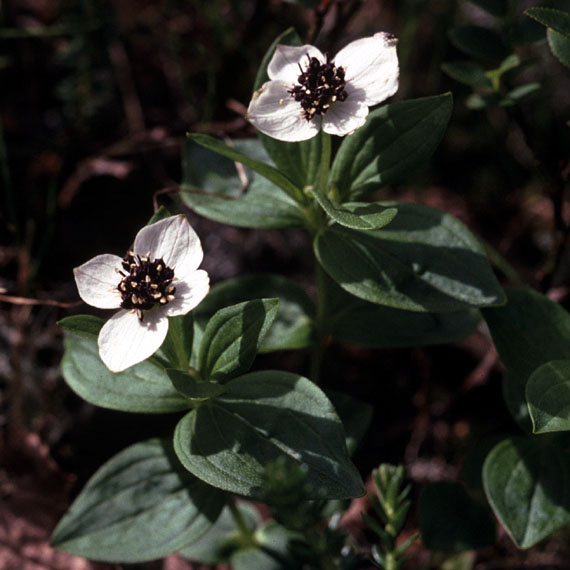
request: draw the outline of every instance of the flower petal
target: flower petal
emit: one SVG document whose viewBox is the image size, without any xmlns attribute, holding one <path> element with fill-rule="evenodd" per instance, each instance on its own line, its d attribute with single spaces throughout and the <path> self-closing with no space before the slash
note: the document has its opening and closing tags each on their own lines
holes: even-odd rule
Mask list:
<svg viewBox="0 0 570 570">
<path fill-rule="evenodd" d="M 314 46 L 310 45 L 296 46 L 278 45 L 267 67 L 267 73 L 269 78 L 284 83 L 289 87 L 293 84 L 297 83 L 297 79 L 301 72 L 299 65 L 304 69 L 308 63 L 308 58 L 315 57 L 321 62 L 324 62 L 325 58 L 321 51 Z"/>
<path fill-rule="evenodd" d="M 175 299 L 164 306 L 163 311 L 166 316 L 173 316 L 184 315 L 196 307 L 202 301 L 209 291 L 209 277 L 206 271 L 202 270 L 197 270 L 191 275 L 186 277 L 184 281 L 174 281 L 176 288 L 175 295 Z"/>
<path fill-rule="evenodd" d="M 309 139 L 317 134 L 320 128 L 320 122 L 317 118 L 307 121 L 302 115 L 301 105 L 287 91 L 287 87 L 278 81 L 269 81 L 254 93 L 247 112 L 246 118 L 261 132 L 279 140 L 295 142 Z"/>
<path fill-rule="evenodd" d="M 166 264 L 174 270 L 177 277 L 181 274 L 188 273 L 198 268 L 203 258 L 203 252 L 199 238 L 188 222 L 184 215 L 176 215 L 144 227 L 137 234 L 133 248 L 136 254 L 145 255 L 150 251 L 152 259 L 163 258 Z"/>
<path fill-rule="evenodd" d="M 103 254 L 95 257 L 78 267 L 74 269 L 74 275 L 79 294 L 82 300 L 88 304 L 98 308 L 107 309 L 118 308 L 121 302 L 121 298 L 117 288 L 120 281 L 121 277 L 117 272 L 121 267 L 121 258 L 115 255 L 109 254 Z"/>
<path fill-rule="evenodd" d="M 327 133 L 332 135 L 343 136 L 351 133 L 365 124 L 368 113 L 368 106 L 357 93 L 354 93 L 343 102 L 339 102 L 331 106 L 323 118 L 323 130 Z"/>
<path fill-rule="evenodd" d="M 369 106 L 379 103 L 394 94 L 398 90 L 399 67 L 396 49 L 397 40 L 389 34 L 383 33 L 377 33 L 373 37 L 363 38 L 353 41 L 340 51 L 335 58 L 335 65 L 345 68 L 346 88 L 349 98 L 352 90 L 363 90 L 365 94 L 365 102 Z"/>
<path fill-rule="evenodd" d="M 135 364 L 141 362 L 152 355 L 162 344 L 168 332 L 168 321 L 161 307 L 156 309 L 144 312 L 144 321 L 140 321 L 136 314 L 129 311 L 121 310 L 108 320 L 102 328 L 98 337 L 99 355 L 106 366 L 113 372 L 120 372 Z"/>
</svg>

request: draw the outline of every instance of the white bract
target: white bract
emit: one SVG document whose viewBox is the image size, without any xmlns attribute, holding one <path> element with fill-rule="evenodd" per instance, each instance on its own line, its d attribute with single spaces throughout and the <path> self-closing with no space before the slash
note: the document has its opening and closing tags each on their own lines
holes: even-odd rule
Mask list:
<svg viewBox="0 0 570 570">
<path fill-rule="evenodd" d="M 177 215 L 154 223 L 143 228 L 137 233 L 132 250 L 122 259 L 118 256 L 110 254 L 99 255 L 73 270 L 80 297 L 88 304 L 103 309 L 122 308 L 102 326 L 98 339 L 98 346 L 101 359 L 112 372 L 119 372 L 150 357 L 162 344 L 168 332 L 168 318 L 186 314 L 198 305 L 209 291 L 209 275 L 198 268 L 203 258 L 201 242 L 184 215 Z"/>
<path fill-rule="evenodd" d="M 399 67 L 396 49 L 397 40 L 388 33 L 378 33 L 373 36 L 356 40 L 340 50 L 334 59 L 329 61 L 316 47 L 309 45 L 299 47 L 278 45 L 267 69 L 270 80 L 254 93 L 247 112 L 247 118 L 259 131 L 279 140 L 290 141 L 302 141 L 315 136 L 321 128 L 328 134 L 344 136 L 364 125 L 370 107 L 384 101 L 398 90 Z"/>
</svg>

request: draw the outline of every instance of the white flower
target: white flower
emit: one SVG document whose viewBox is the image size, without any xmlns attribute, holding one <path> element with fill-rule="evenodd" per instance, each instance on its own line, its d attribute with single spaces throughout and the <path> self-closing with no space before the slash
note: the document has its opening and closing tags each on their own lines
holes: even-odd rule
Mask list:
<svg viewBox="0 0 570 570">
<path fill-rule="evenodd" d="M 396 50 L 397 39 L 386 33 L 378 33 L 373 36 L 356 40 L 345 46 L 331 62 L 316 47 L 309 45 L 298 47 L 278 45 L 266 71 L 271 79 L 253 94 L 246 117 L 260 131 L 274 138 L 286 141 L 302 141 L 315 136 L 321 128 L 327 133 L 340 136 L 350 134 L 365 123 L 369 107 L 380 103 L 395 93 L 398 88 L 399 67 Z"/>
<path fill-rule="evenodd" d="M 168 332 L 168 318 L 186 314 L 200 303 L 209 291 L 209 277 L 205 271 L 197 269 L 204 257 L 200 241 L 183 214 L 156 222 L 143 228 L 137 233 L 132 250 L 128 252 L 124 259 L 112 254 L 99 255 L 73 270 L 80 297 L 88 304 L 103 309 L 123 308 L 102 326 L 98 339 L 99 354 L 106 366 L 113 372 L 119 372 L 150 357 L 162 344 Z"/>
</svg>

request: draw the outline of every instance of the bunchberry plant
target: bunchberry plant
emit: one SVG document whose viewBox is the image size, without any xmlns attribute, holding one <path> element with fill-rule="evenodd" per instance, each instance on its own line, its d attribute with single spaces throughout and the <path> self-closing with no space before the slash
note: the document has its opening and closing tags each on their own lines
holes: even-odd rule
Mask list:
<svg viewBox="0 0 570 570">
<path fill-rule="evenodd" d="M 399 71 L 396 39 L 385 33 L 355 40 L 330 58 L 289 30 L 276 40 L 262 61 L 247 114 L 259 137 L 225 142 L 203 134 L 189 134 L 183 157 L 182 201 L 197 213 L 223 223 L 262 229 L 301 228 L 310 236 L 315 265 L 315 296 L 309 296 L 299 285 L 279 275 L 247 275 L 210 287 L 207 274 L 198 268 L 202 260 L 201 243 L 183 215 L 173 216 L 164 208 L 158 210 L 124 255 L 100 255 L 75 270 L 80 297 L 95 307 L 120 310 L 106 322 L 92 316 L 67 317 L 60 324 L 67 331 L 62 369 L 66 381 L 80 396 L 97 405 L 127 412 L 176 414 L 172 437 L 135 444 L 108 461 L 92 478 L 54 531 L 53 542 L 64 550 L 98 560 L 118 562 L 146 561 L 175 552 L 204 563 L 230 562 L 235 569 L 311 568 L 324 570 L 358 568 L 370 559 L 336 523 L 348 499 L 364 495 L 364 481 L 350 457 L 371 419 L 368 405 L 330 390 L 321 371 L 329 342 L 346 342 L 371 347 L 419 346 L 455 341 L 474 331 L 483 313 L 511 378 L 506 392 L 510 409 L 527 431 L 532 421 L 536 432 L 568 430 L 567 406 L 569 318 L 565 311 L 545 298 L 523 290 L 505 293 L 494 275 L 481 242 L 455 217 L 424 205 L 383 200 L 382 188 L 405 178 L 413 168 L 429 159 L 444 134 L 453 108 L 450 93 L 376 106 L 398 91 Z M 524 438 L 506 438 L 489 453 L 483 468 L 483 484 L 494 511 L 519 546 L 528 547 L 568 522 L 568 459 L 563 447 Z M 386 568 L 402 568 L 408 543 L 397 544 L 410 504 L 402 487 L 403 469 L 384 465 L 374 475 L 378 498 L 372 500 L 379 520 L 366 518 L 379 540 L 372 553 L 376 563 Z M 464 489 L 443 487 L 437 496 L 462 508 L 445 511 L 451 524 L 444 540 L 434 530 L 442 511 L 425 499 L 420 525 L 435 549 L 480 547 L 472 529 L 483 527 L 483 545 L 494 533 L 489 516 Z M 250 369 L 258 352 L 299 349 L 311 352 L 310 368 L 297 372 Z M 273 514 L 264 522 L 249 501 L 265 501 Z M 542 398 L 542 386 L 553 383 L 557 394 Z M 530 313 L 517 313 L 522 303 Z M 537 328 L 529 335 L 530 320 Z"/>
</svg>

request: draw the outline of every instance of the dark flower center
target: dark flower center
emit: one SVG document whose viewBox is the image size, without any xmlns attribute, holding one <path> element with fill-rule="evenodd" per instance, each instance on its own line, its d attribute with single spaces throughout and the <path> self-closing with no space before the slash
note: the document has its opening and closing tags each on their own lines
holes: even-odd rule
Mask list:
<svg viewBox="0 0 570 570">
<path fill-rule="evenodd" d="M 309 121 L 316 115 L 324 115 L 331 105 L 337 101 L 344 101 L 348 95 L 345 89 L 345 71 L 343 67 L 338 67 L 332 62 L 321 63 L 316 57 L 311 57 L 307 54 L 308 63 L 304 71 L 299 63 L 301 74 L 297 78 L 298 84 L 288 91 L 301 105 L 304 118 Z"/>
<path fill-rule="evenodd" d="M 139 320 L 143 321 L 143 311 L 148 310 L 158 304 L 164 305 L 175 299 L 175 288 L 172 284 L 174 277 L 174 270 L 167 266 L 162 258 L 150 260 L 150 252 L 145 256 L 136 255 L 130 250 L 122 261 L 123 271 L 118 272 L 123 276 L 117 287 L 122 299 L 120 306 L 125 309 L 136 312 Z"/>
</svg>

